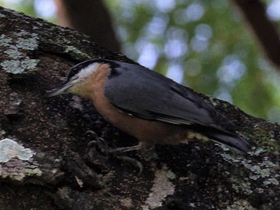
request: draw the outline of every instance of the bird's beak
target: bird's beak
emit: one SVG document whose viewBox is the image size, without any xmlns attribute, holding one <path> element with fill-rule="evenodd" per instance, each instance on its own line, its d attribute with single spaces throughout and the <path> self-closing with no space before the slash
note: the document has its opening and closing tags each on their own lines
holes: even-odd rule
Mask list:
<svg viewBox="0 0 280 210">
<path fill-rule="evenodd" d="M 58 95 L 67 93 L 67 90 L 73 85 L 72 82 L 67 82 L 69 83 L 66 83 L 60 87 L 49 91 L 48 90 L 46 96 L 49 97 L 56 96 Z"/>
</svg>

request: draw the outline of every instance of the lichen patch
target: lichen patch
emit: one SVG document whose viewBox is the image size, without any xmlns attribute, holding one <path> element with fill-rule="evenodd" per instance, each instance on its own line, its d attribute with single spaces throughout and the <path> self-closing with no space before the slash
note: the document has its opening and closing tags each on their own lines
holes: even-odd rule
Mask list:
<svg viewBox="0 0 280 210">
<path fill-rule="evenodd" d="M 142 208 L 143 210 L 147 210 L 156 208 L 162 206 L 162 202 L 165 198 L 166 196 L 171 195 L 175 192 L 175 186 L 170 180 L 174 178 L 174 174 L 170 170 L 169 171 L 165 165 L 162 169 L 156 172 L 155 177 L 154 183 L 152 189 L 151 187 L 151 192 L 149 195 L 149 196 L 145 202 L 146 205 L 143 205 Z"/>
<path fill-rule="evenodd" d="M 34 153 L 31 149 L 27 148 L 25 148 L 19 144 L 15 141 L 11 139 L 7 138 L 0 140 L 0 163 L 4 163 L 7 162 L 13 158 L 17 158 L 21 160 L 29 160 L 34 154 Z"/>
</svg>

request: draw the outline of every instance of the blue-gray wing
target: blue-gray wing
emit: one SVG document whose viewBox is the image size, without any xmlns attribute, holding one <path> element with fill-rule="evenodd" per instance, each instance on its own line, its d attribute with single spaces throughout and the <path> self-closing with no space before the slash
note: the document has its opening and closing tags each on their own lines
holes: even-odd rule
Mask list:
<svg viewBox="0 0 280 210">
<path fill-rule="evenodd" d="M 175 124 L 183 124 L 187 125 L 196 124 L 213 127 L 225 130 L 235 130 L 234 126 L 230 123 L 209 104 L 204 101 L 199 95 L 192 90 L 169 79 L 157 73 L 137 65 L 119 62 L 112 69 L 105 87 L 105 95 L 111 103 L 117 108 L 122 111 L 143 119 L 160 121 Z"/>
</svg>

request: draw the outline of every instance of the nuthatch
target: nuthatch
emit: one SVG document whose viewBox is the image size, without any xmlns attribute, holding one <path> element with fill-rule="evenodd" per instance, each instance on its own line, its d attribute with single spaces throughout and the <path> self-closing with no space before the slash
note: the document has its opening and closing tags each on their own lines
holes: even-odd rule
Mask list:
<svg viewBox="0 0 280 210">
<path fill-rule="evenodd" d="M 140 141 L 139 149 L 148 149 L 157 144 L 176 144 L 186 142 L 193 139 L 204 140 L 212 140 L 226 145 L 241 153 L 246 153 L 256 144 L 251 141 L 246 139 L 237 133 L 237 128 L 223 116 L 216 111 L 214 107 L 203 99 L 191 89 L 177 83 L 160 74 L 140 66 L 123 62 L 103 59 L 95 59 L 82 62 L 74 66 L 70 71 L 64 84 L 60 87 L 48 93 L 49 97 L 65 93 L 70 93 L 91 99 L 97 111 L 114 126 L 136 138 Z"/>
</svg>

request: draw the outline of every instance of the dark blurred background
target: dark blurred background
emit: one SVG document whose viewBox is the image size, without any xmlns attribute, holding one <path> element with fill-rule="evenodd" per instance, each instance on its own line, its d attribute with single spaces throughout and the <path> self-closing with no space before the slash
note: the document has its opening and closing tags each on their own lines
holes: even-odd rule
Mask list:
<svg viewBox="0 0 280 210">
<path fill-rule="evenodd" d="M 60 25 L 70 27 L 90 35 L 98 44 L 114 51 L 118 51 L 145 66 L 161 73 L 204 94 L 208 94 L 236 105 L 249 114 L 279 122 L 280 118 L 280 77 L 279 66 L 275 65 L 266 57 L 263 49 L 251 27 L 242 14 L 242 10 L 235 1 L 217 0 L 213 1 L 197 0 L 105 0 L 0 0 L 0 5 L 20 11 L 33 16 L 42 18 Z M 263 12 L 279 33 L 280 21 L 280 0 L 261 1 L 264 10 Z M 265 24 L 257 26 L 266 33 Z"/>
</svg>

